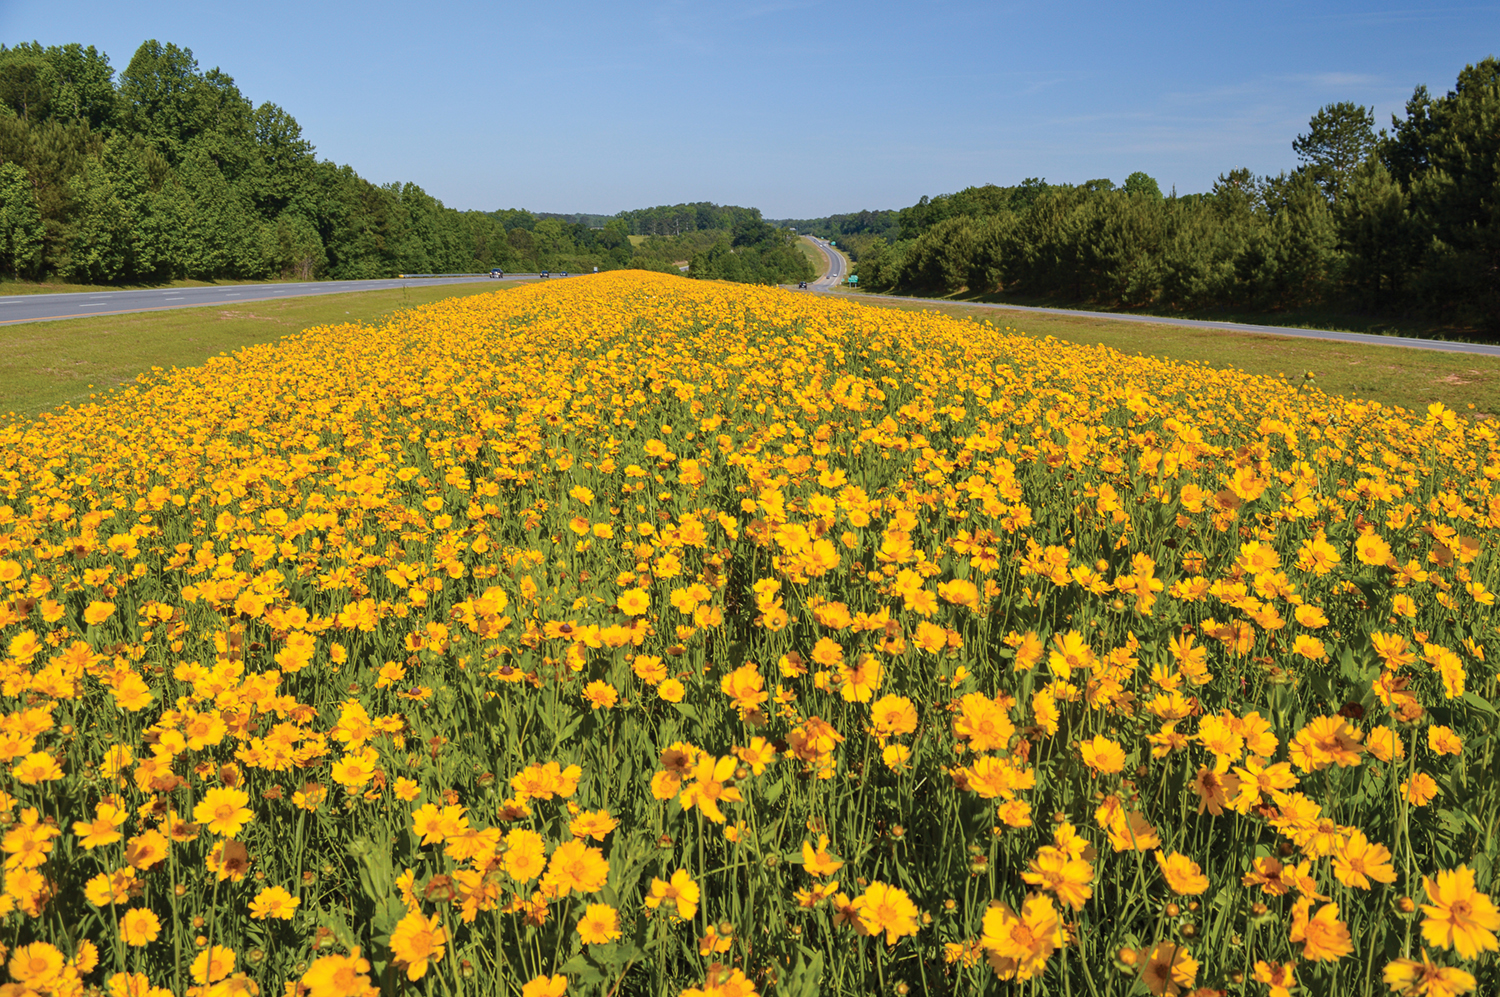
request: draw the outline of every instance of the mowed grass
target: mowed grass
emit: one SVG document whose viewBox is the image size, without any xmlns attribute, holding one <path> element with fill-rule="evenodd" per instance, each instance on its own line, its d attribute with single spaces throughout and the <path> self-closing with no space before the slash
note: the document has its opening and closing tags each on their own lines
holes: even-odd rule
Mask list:
<svg viewBox="0 0 1500 997">
<path fill-rule="evenodd" d="M 804 236 L 797 239 L 797 245 L 801 251 L 813 265 L 816 277 L 820 278 L 826 274 L 828 270 L 827 258 L 811 241 L 809 237 Z"/>
<path fill-rule="evenodd" d="M 454 297 L 475 295 L 517 286 L 513 281 L 495 283 L 451 285 L 363 292 L 246 303 L 230 307 L 212 306 L 0 326 L 0 416 L 28 417 L 66 403 L 75 403 L 131 380 L 153 367 L 190 367 L 220 353 L 278 339 L 310 327 L 345 322 L 375 323 L 402 309 Z"/>
<path fill-rule="evenodd" d="M 1080 344 L 1101 344 L 1128 354 L 1160 357 L 1297 381 L 1308 371 L 1314 372 L 1314 384 L 1329 394 L 1372 400 L 1419 410 L 1434 402 L 1483 417 L 1500 417 L 1500 358 L 1391 346 L 1370 346 L 1332 341 L 1067 316 L 1017 312 L 978 305 L 915 300 L 898 301 L 855 294 L 856 301 L 873 306 L 940 312 L 949 316 L 987 322 L 1035 338 L 1051 337 Z"/>
</svg>

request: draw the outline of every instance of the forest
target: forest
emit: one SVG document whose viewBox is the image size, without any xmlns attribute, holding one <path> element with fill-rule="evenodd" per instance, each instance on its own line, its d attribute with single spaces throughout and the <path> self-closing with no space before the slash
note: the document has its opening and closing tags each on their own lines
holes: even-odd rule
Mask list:
<svg viewBox="0 0 1500 997">
<path fill-rule="evenodd" d="M 1491 57 L 1462 70 L 1452 91 L 1436 98 L 1420 85 L 1389 129 L 1376 132 L 1373 110 L 1349 102 L 1319 109 L 1292 145 L 1300 165 L 1274 176 L 1257 176 L 1242 168 L 1223 173 L 1207 194 L 1164 195 L 1153 177 L 1136 172 L 1118 187 L 1109 180 L 1054 185 L 1035 177 L 1013 186 L 985 185 L 931 198 L 897 211 L 871 211 L 778 223 L 836 240 L 855 260 L 861 287 L 1165 312 L 1274 311 L 1331 307 L 1384 316 L 1420 316 L 1472 330 L 1491 340 L 1500 335 L 1500 62 Z"/>
<path fill-rule="evenodd" d="M 273 103 L 253 104 L 222 69 L 201 70 L 190 49 L 152 40 L 143 43 L 117 76 L 106 54 L 81 44 L 0 46 L 0 279 L 55 280 L 104 285 L 159 283 L 176 279 L 363 279 L 410 273 L 613 269 L 634 268 L 759 283 L 791 282 L 812 274 L 789 233 L 765 224 L 758 209 L 706 204 L 667 206 L 609 216 L 536 213 L 518 209 L 489 211 L 449 209 L 415 183 L 372 184 L 347 166 L 320 159 L 292 114 Z"/>
</svg>

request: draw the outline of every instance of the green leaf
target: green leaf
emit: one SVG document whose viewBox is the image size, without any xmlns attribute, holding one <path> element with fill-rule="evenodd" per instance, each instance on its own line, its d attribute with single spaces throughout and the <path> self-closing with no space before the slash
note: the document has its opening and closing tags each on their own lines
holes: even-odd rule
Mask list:
<svg viewBox="0 0 1500 997">
<path fill-rule="evenodd" d="M 555 733 L 554 746 L 563 744 L 569 740 L 577 731 L 583 722 L 584 714 L 576 714 Z"/>
<path fill-rule="evenodd" d="M 1476 709 L 1492 716 L 1500 716 L 1500 711 L 1491 703 L 1475 692 L 1469 690 L 1461 697 L 1463 702 Z"/>
<path fill-rule="evenodd" d="M 395 894 L 395 880 L 390 848 L 377 848 L 369 839 L 362 838 L 351 841 L 347 846 L 348 853 L 356 860 L 358 877 L 363 891 L 373 904 L 374 910 L 371 925 L 376 934 L 388 936 L 405 913 L 403 905 Z"/>
<path fill-rule="evenodd" d="M 822 953 L 801 946 L 796 963 L 786 977 L 775 989 L 779 997 L 818 997 L 821 991 L 821 979 L 824 967 Z"/>
<path fill-rule="evenodd" d="M 564 963 L 559 972 L 577 981 L 581 987 L 587 987 L 599 984 L 605 981 L 607 975 L 588 957 L 587 953 L 580 952 Z"/>
</svg>

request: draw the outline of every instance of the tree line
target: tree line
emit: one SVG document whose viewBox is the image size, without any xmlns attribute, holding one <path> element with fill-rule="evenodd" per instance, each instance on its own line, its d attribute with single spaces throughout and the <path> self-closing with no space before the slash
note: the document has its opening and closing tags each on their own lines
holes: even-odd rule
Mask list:
<svg viewBox="0 0 1500 997">
<path fill-rule="evenodd" d="M 765 225 L 758 209 L 702 204 L 642 209 L 613 216 L 534 213 L 524 210 L 462 211 L 447 207 L 413 183 L 372 184 L 349 167 L 319 159 L 292 114 L 272 103 L 253 104 L 222 69 L 202 70 L 189 49 L 152 40 L 143 43 L 117 77 L 106 54 L 81 44 L 0 46 L 0 274 L 30 280 L 53 278 L 93 284 L 150 283 L 176 279 L 367 279 L 405 273 L 643 268 L 725 279 L 781 281 L 798 279 L 807 261 L 763 241 L 786 242 L 789 234 Z M 666 239 L 684 232 L 709 234 L 701 266 Z"/>
<path fill-rule="evenodd" d="M 1390 128 L 1376 133 L 1373 110 L 1349 102 L 1320 109 L 1292 144 L 1300 166 L 1274 176 L 1257 176 L 1242 168 L 1222 174 L 1209 193 L 1164 196 L 1153 178 L 1138 172 L 1118 186 L 1105 179 L 1070 186 L 1033 178 L 1009 187 L 989 185 L 931 198 L 894 212 L 866 212 L 786 224 L 835 239 L 854 257 L 861 287 L 929 292 L 959 292 L 1153 311 L 1280 310 L 1339 306 L 1379 315 L 1420 315 L 1500 334 L 1500 65 L 1493 56 L 1462 70 L 1452 91 L 1436 98 L 1420 85 Z"/>
</svg>

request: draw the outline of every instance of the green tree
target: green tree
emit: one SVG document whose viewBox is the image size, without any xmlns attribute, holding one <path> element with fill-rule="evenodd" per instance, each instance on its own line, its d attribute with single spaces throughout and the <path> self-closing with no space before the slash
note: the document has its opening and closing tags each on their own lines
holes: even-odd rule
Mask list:
<svg viewBox="0 0 1500 997">
<path fill-rule="evenodd" d="M 251 106 L 239 91 L 232 78 L 216 68 L 201 74 L 192 50 L 151 40 L 142 44 L 120 76 L 119 97 L 125 131 L 146 140 L 174 166 L 182 157 L 190 144 L 204 136 L 221 136 L 241 145 L 250 139 Z"/>
<path fill-rule="evenodd" d="M 281 276 L 304 281 L 311 281 L 322 276 L 327 264 L 327 258 L 322 238 L 311 220 L 299 212 L 289 211 L 262 227 L 262 243 L 261 254 L 272 272 Z"/>
<path fill-rule="evenodd" d="M 543 218 L 537 223 L 532 235 L 535 256 L 539 266 L 546 268 L 557 267 L 562 257 L 572 254 L 575 250 L 575 243 L 566 230 L 566 226 L 557 218 Z"/>
<path fill-rule="evenodd" d="M 967 288 L 979 244 L 980 228 L 975 219 L 967 215 L 958 215 L 939 222 L 914 241 L 906 255 L 902 282 L 916 288 L 952 292 Z"/>
<path fill-rule="evenodd" d="M 179 253 L 177 262 L 184 276 L 202 279 L 225 277 L 255 278 L 266 275 L 266 266 L 261 255 L 260 235 L 253 206 L 241 190 L 229 182 L 208 150 L 200 147 L 190 150 L 176 172 L 172 182 L 181 226 L 178 232 Z"/>
<path fill-rule="evenodd" d="M 85 283 L 106 283 L 118 280 L 126 274 L 130 253 L 130 217 L 115 190 L 115 185 L 101 157 L 88 157 L 82 169 L 69 180 L 70 192 L 78 207 L 78 219 L 69 234 L 69 243 L 61 272 L 63 276 Z"/>
<path fill-rule="evenodd" d="M 1420 258 L 1422 246 L 1410 209 L 1410 199 L 1382 162 L 1372 159 L 1361 165 L 1355 172 L 1344 197 L 1335 208 L 1341 247 L 1346 254 L 1346 279 L 1360 303 L 1374 310 L 1382 310 L 1394 306 L 1407 286 Z"/>
<path fill-rule="evenodd" d="M 102 129 L 111 126 L 115 120 L 117 103 L 113 79 L 114 73 L 107 56 L 92 46 L 84 47 L 75 43 L 47 49 L 46 57 L 52 66 L 56 88 L 51 102 L 53 115 L 59 119 L 84 122 L 90 129 Z"/>
<path fill-rule="evenodd" d="M 1362 107 L 1351 102 L 1327 104 L 1310 119 L 1308 132 L 1297 136 L 1292 145 L 1305 170 L 1309 173 L 1330 201 L 1336 203 L 1351 180 L 1357 167 L 1373 154 L 1376 148 L 1373 108 Z"/>
<path fill-rule="evenodd" d="M 0 164 L 0 268 L 18 277 L 36 278 L 41 276 L 44 260 L 45 230 L 30 177 L 24 169 L 14 162 Z"/>
<path fill-rule="evenodd" d="M 1500 61 L 1490 58 L 1464 69 L 1453 92 L 1430 109 L 1434 123 L 1426 150 L 1426 168 L 1413 178 L 1411 192 L 1413 207 L 1430 240 L 1423 276 L 1426 297 L 1437 309 L 1476 320 L 1493 332 L 1500 332 Z"/>
<path fill-rule="evenodd" d="M 253 112 L 254 159 L 247 182 L 251 198 L 262 217 L 271 218 L 286 210 L 309 185 L 309 174 L 316 162 L 313 145 L 303 138 L 301 126 L 290 114 L 275 104 L 263 103 Z"/>
<path fill-rule="evenodd" d="M 1137 171 L 1130 174 L 1126 179 L 1122 188 L 1126 193 L 1140 195 L 1157 201 L 1163 200 L 1163 196 L 1157 181 L 1149 175 L 1141 171 Z"/>
<path fill-rule="evenodd" d="M 1300 172 L 1278 178 L 1270 186 L 1254 222 L 1249 228 L 1247 242 L 1235 265 L 1242 285 L 1255 307 L 1277 309 L 1317 304 L 1332 292 L 1340 275 L 1343 260 L 1338 248 L 1338 229 L 1329 204 L 1316 181 L 1309 173 Z"/>
<path fill-rule="evenodd" d="M 56 81 L 54 70 L 41 49 L 34 45 L 0 51 L 0 103 L 28 124 L 38 124 L 49 118 Z"/>
</svg>

